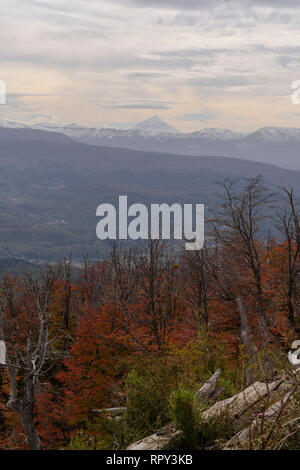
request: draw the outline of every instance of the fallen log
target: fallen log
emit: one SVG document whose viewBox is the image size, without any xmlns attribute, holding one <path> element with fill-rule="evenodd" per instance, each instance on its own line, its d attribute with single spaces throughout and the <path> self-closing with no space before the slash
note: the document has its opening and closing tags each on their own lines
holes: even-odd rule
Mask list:
<svg viewBox="0 0 300 470">
<path fill-rule="evenodd" d="M 291 397 L 291 393 L 287 393 L 284 397 L 273 404 L 263 413 L 259 413 L 249 426 L 241 430 L 228 442 L 224 448 L 224 450 L 233 450 L 238 449 L 251 439 L 253 440 L 256 436 L 256 435 L 263 419 L 265 425 L 274 423 L 282 411 L 284 406 L 290 401 Z"/>
<path fill-rule="evenodd" d="M 216 386 L 219 378 L 222 372 L 218 369 L 210 378 L 199 390 L 195 395 L 196 399 L 202 399 L 204 398 L 211 399 L 214 395 L 216 391 Z"/>
<path fill-rule="evenodd" d="M 281 378 L 270 383 L 262 382 L 256 382 L 237 394 L 231 397 L 221 401 L 218 401 L 207 410 L 202 413 L 202 418 L 206 420 L 210 418 L 225 414 L 232 420 L 239 420 L 250 408 L 272 392 L 278 389 L 278 387 L 283 383 Z"/>
<path fill-rule="evenodd" d="M 279 379 L 270 383 L 264 382 L 256 382 L 241 392 L 227 399 L 215 403 L 208 409 L 203 412 L 201 416 L 204 420 L 223 415 L 227 415 L 237 430 L 246 427 L 245 422 L 241 419 L 250 409 L 264 398 L 268 396 L 270 398 L 271 394 L 275 393 L 283 383 L 283 379 Z M 130 445 L 127 450 L 161 450 L 168 447 L 173 438 L 180 434 L 173 422 L 169 424 L 152 435 Z M 197 399 L 200 396 L 204 397 L 211 396 L 215 390 L 217 381 L 220 375 L 219 371 L 216 372 L 203 386 L 196 394 Z M 249 427 L 249 417 L 246 417 L 246 423 Z"/>
<path fill-rule="evenodd" d="M 130 445 L 126 450 L 161 450 L 165 448 L 171 441 L 171 440 L 181 433 L 178 431 L 173 423 L 171 423 L 160 429 L 160 430 L 153 434 Z"/>
<path fill-rule="evenodd" d="M 294 397 L 295 388 L 293 388 L 292 384 L 288 382 L 282 382 L 277 389 L 278 393 L 281 398 L 267 408 L 267 410 L 256 415 L 255 419 L 253 419 L 250 425 L 242 429 L 228 442 L 224 448 L 224 450 L 230 450 L 237 449 L 244 445 L 246 441 L 252 439 L 252 440 L 256 437 L 263 420 L 264 426 L 273 423 L 281 416 L 283 411 L 285 407 L 288 403 L 292 403 L 294 400 L 293 395 Z M 274 398 L 274 395 L 271 391 L 269 401 L 272 401 L 272 398 Z"/>
<path fill-rule="evenodd" d="M 99 409 L 94 409 L 91 411 L 98 413 L 109 413 L 115 415 L 123 414 L 126 410 L 126 407 L 115 407 L 113 408 L 109 408 Z"/>
</svg>

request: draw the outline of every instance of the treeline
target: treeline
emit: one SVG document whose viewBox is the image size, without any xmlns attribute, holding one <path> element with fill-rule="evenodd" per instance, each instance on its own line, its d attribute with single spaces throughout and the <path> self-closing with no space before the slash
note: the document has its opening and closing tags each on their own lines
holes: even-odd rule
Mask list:
<svg viewBox="0 0 300 470">
<path fill-rule="evenodd" d="M 169 242 L 153 241 L 134 249 L 112 245 L 110 255 L 99 262 L 85 261 L 84 266 L 75 279 L 72 275 L 72 259 L 67 259 L 36 274 L 25 273 L 20 277 L 3 276 L 0 287 L 0 338 L 6 346 L 6 363 L 0 369 L 0 444 L 3 449 L 14 448 L 48 449 L 67 448 L 124 448 L 134 439 L 145 435 L 169 420 L 168 401 L 170 394 L 180 386 L 197 387 L 219 367 L 224 381 L 221 393 L 224 398 L 255 379 L 254 356 L 265 350 L 265 372 L 271 376 L 274 372 L 273 352 L 287 351 L 300 330 L 300 228 L 299 215 L 292 189 L 280 189 L 280 197 L 271 193 L 261 178 L 252 179 L 224 182 L 220 206 L 207 220 L 208 233 L 206 245 L 201 251 L 177 251 Z M 110 419 L 99 410 L 109 407 L 126 407 L 126 415 L 118 420 Z"/>
</svg>

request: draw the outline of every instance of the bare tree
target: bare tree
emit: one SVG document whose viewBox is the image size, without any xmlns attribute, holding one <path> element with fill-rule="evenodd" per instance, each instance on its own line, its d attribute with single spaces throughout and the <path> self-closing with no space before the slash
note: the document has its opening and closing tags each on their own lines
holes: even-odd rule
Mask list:
<svg viewBox="0 0 300 470">
<path fill-rule="evenodd" d="M 283 247 L 287 251 L 286 264 L 286 269 L 280 279 L 285 298 L 285 302 L 288 310 L 288 318 L 291 325 L 295 330 L 297 332 L 299 332 L 297 322 L 297 307 L 299 299 L 299 286 L 300 264 L 300 226 L 299 217 L 295 202 L 293 189 L 290 189 L 282 187 L 282 191 L 287 197 L 288 205 L 277 211 L 276 212 L 275 222 L 283 238 L 284 243 Z"/>
<path fill-rule="evenodd" d="M 208 310 L 209 300 L 209 284 L 210 276 L 209 265 L 211 264 L 206 246 L 204 246 L 202 250 L 192 251 L 186 252 L 184 256 L 184 272 L 186 288 L 184 291 L 188 304 L 190 304 L 195 321 L 198 327 L 203 327 L 206 332 L 209 330 L 209 315 Z"/>
<path fill-rule="evenodd" d="M 237 307 L 240 314 L 240 321 L 241 325 L 240 334 L 241 344 L 245 346 L 247 354 L 248 363 L 249 367 L 247 367 L 245 371 L 246 383 L 247 386 L 253 382 L 253 371 L 252 367 L 255 360 L 257 354 L 257 350 L 255 345 L 252 341 L 251 334 L 251 328 L 250 328 L 246 312 L 241 298 L 237 296 L 236 301 Z"/>
<path fill-rule="evenodd" d="M 263 295 L 262 276 L 262 251 L 260 247 L 259 237 L 259 233 L 266 218 L 266 213 L 272 200 L 272 195 L 264 184 L 261 177 L 258 176 L 254 178 L 239 180 L 225 180 L 222 185 L 225 194 L 220 209 L 215 212 L 215 217 L 212 223 L 214 237 L 236 257 L 242 268 L 243 265 L 247 272 L 252 274 L 252 282 L 249 278 L 249 286 L 255 299 L 259 316 L 259 328 L 264 348 L 267 344 L 270 324 L 265 308 Z"/>
<path fill-rule="evenodd" d="M 135 256 L 135 265 L 138 281 L 136 292 L 137 299 L 144 304 L 144 316 L 136 317 L 137 321 L 151 332 L 157 345 L 159 351 L 163 352 L 166 345 L 166 335 L 171 322 L 174 317 L 176 311 L 178 294 L 177 289 L 177 268 L 176 259 L 165 241 L 155 240 L 149 240 L 147 246 L 143 249 L 136 251 Z"/>
<path fill-rule="evenodd" d="M 39 391 L 40 378 L 45 368 L 49 365 L 50 345 L 56 338 L 58 333 L 54 326 L 51 331 L 50 321 L 54 287 L 57 277 L 53 269 L 49 268 L 37 277 L 27 274 L 18 282 L 8 277 L 4 278 L 1 285 L 0 332 L 1 338 L 6 344 L 6 359 L 10 380 L 10 397 L 7 407 L 17 412 L 25 429 L 29 447 L 33 450 L 42 450 L 42 445 L 36 427 L 34 417 L 34 409 L 36 396 Z"/>
<path fill-rule="evenodd" d="M 72 295 L 71 283 L 72 275 L 72 256 L 70 255 L 68 259 L 64 259 L 61 265 L 64 285 L 65 289 L 64 294 L 64 299 L 63 322 L 64 329 L 68 329 L 70 324 L 71 307 Z"/>
<path fill-rule="evenodd" d="M 224 321 L 228 320 L 232 327 L 238 328 L 238 334 L 241 344 L 245 345 L 249 360 L 251 362 L 254 348 L 251 345 L 251 329 L 249 324 L 247 312 L 242 299 L 244 279 L 241 275 L 243 271 L 240 265 L 237 265 L 235 257 L 233 257 L 231 249 L 226 246 L 221 246 L 216 239 L 216 244 L 210 251 L 209 262 L 208 266 L 210 278 L 213 280 L 210 295 L 211 299 L 220 300 L 224 306 Z M 246 381 L 251 382 L 251 373 Z M 236 310 L 237 315 L 233 315 Z"/>
</svg>

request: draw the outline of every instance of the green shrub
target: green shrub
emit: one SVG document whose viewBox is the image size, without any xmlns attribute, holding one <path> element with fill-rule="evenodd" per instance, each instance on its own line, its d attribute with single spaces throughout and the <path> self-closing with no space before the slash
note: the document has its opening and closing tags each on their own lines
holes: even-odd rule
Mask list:
<svg viewBox="0 0 300 470">
<path fill-rule="evenodd" d="M 203 402 L 198 402 L 195 398 L 195 394 L 190 390 L 180 388 L 172 393 L 169 400 L 170 414 L 177 427 L 183 433 L 175 439 L 171 445 L 172 449 L 180 450 L 184 449 L 201 450 L 212 446 L 215 448 L 222 448 L 222 443 L 233 435 L 233 431 L 226 415 L 217 417 L 207 420 L 201 419 L 201 413 L 208 403 Z"/>
<path fill-rule="evenodd" d="M 135 438 L 141 438 L 152 432 L 160 427 L 170 421 L 168 402 L 170 394 L 177 386 L 177 379 L 178 373 L 176 364 L 170 364 L 166 361 L 161 359 L 157 359 L 152 361 L 145 361 L 139 364 L 129 374 L 126 381 L 127 409 L 126 415 L 128 426 L 131 430 Z"/>
<path fill-rule="evenodd" d="M 72 450 L 97 450 L 100 448 L 100 444 L 98 443 L 98 439 L 95 437 L 89 437 L 85 435 L 81 432 L 79 432 L 79 433 L 72 437 L 69 444 L 69 449 Z"/>
<path fill-rule="evenodd" d="M 179 389 L 172 392 L 169 399 L 170 415 L 172 419 L 175 423 L 178 429 L 182 430 L 182 439 L 184 443 L 190 446 L 195 450 L 198 446 L 198 438 L 199 422 L 200 418 L 199 409 L 196 404 L 194 397 L 194 393 L 186 389 L 179 388 Z"/>
</svg>

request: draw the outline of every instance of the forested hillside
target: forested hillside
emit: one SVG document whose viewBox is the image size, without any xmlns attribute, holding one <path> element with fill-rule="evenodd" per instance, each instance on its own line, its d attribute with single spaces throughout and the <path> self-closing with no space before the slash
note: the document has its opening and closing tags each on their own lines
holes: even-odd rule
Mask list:
<svg viewBox="0 0 300 470">
<path fill-rule="evenodd" d="M 72 260 L 68 259 L 42 269 L 40 273 L 2 276 L 0 287 L 0 332 L 6 348 L 6 364 L 1 366 L 0 385 L 0 445 L 2 449 L 123 449 L 166 425 L 172 428 L 171 438 L 166 442 L 167 449 L 223 449 L 230 440 L 233 447 L 264 449 L 299 448 L 299 377 L 287 359 L 287 353 L 300 331 L 300 223 L 292 189 L 281 189 L 284 204 L 278 204 L 278 196 L 271 194 L 260 177 L 235 182 L 224 181 L 222 203 L 208 222 L 211 242 L 200 251 L 178 253 L 172 250 L 172 246 L 157 240 L 133 249 L 112 245 L 109 255 L 95 263 L 86 259 L 83 269 L 73 277 Z M 221 402 L 247 388 L 248 405 L 236 407 L 234 413 Z M 262 228 L 266 223 L 276 226 L 278 236 L 271 238 Z M 241 443 L 233 439 L 239 429 L 247 430 Z M 210 387 L 201 388 L 214 373 L 215 378 Z M 254 399 L 252 386 L 264 391 Z M 210 411 L 215 402 L 222 412 Z"/>
</svg>

